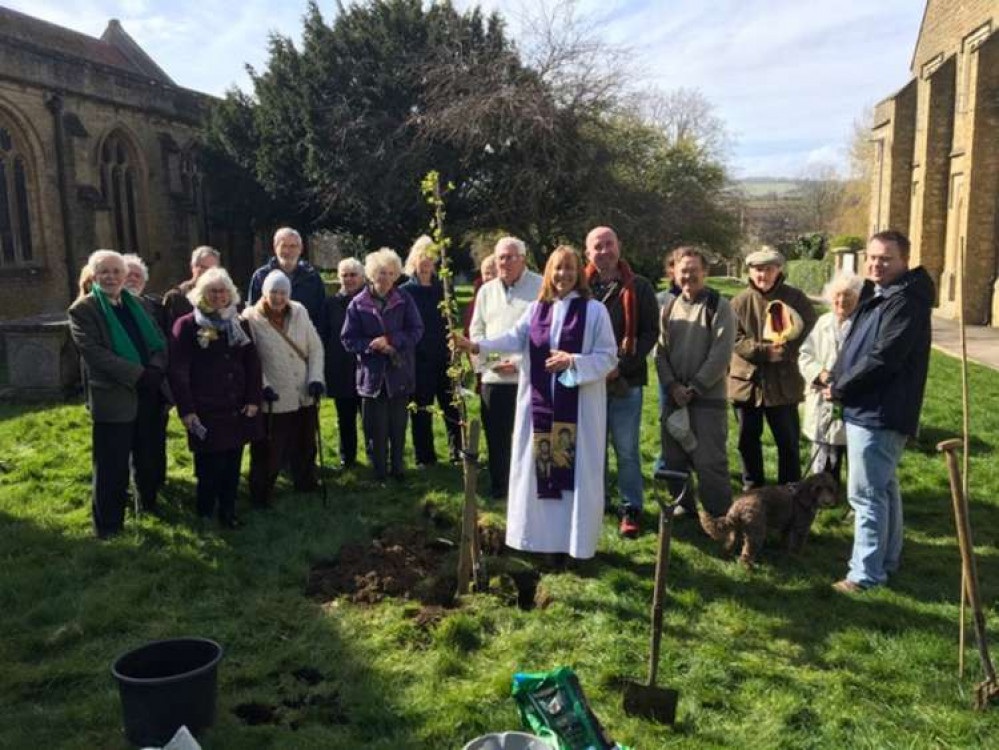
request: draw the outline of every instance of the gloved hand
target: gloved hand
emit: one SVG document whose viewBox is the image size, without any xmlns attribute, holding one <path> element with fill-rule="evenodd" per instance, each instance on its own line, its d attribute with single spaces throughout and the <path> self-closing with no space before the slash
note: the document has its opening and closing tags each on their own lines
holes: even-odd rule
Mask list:
<svg viewBox="0 0 999 750">
<path fill-rule="evenodd" d="M 313 381 L 308 384 L 308 392 L 311 397 L 318 399 L 324 394 L 325 387 L 323 383 L 318 381 Z"/>
<path fill-rule="evenodd" d="M 145 368 L 136 384 L 137 390 L 150 394 L 155 394 L 159 389 L 163 379 L 164 373 L 162 369 L 154 366 Z"/>
<path fill-rule="evenodd" d="M 265 402 L 272 403 L 279 399 L 277 392 L 270 386 L 265 386 L 262 391 L 262 396 Z"/>
</svg>

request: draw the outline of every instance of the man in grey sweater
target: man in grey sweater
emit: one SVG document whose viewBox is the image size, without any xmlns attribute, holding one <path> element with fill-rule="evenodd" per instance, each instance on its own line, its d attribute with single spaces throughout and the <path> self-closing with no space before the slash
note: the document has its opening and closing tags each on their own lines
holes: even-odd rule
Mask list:
<svg viewBox="0 0 999 750">
<path fill-rule="evenodd" d="M 663 306 L 660 321 L 660 335 L 655 357 L 660 383 L 668 395 L 661 426 L 661 438 L 666 468 L 677 471 L 693 471 L 697 474 L 698 494 L 705 511 L 716 516 L 725 514 L 732 500 L 727 449 L 728 414 L 727 409 L 726 375 L 734 344 L 735 327 L 729 302 L 705 284 L 708 265 L 707 257 L 696 247 L 684 246 L 674 250 L 675 280 L 682 293 Z M 685 407 L 688 411 L 690 428 L 697 446 L 687 451 L 667 428 L 667 421 L 678 410 Z M 696 510 L 692 505 L 677 512 L 690 514 Z"/>
</svg>

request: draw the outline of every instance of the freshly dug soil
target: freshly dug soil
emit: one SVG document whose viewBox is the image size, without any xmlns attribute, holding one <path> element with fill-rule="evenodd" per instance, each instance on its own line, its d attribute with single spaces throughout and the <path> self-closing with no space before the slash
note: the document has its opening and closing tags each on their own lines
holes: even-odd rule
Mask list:
<svg viewBox="0 0 999 750">
<path fill-rule="evenodd" d="M 324 601 L 344 596 L 351 602 L 361 604 L 374 604 L 387 597 L 417 600 L 428 605 L 449 606 L 453 601 L 456 585 L 455 581 L 453 544 L 445 540 L 427 537 L 423 530 L 410 529 L 388 532 L 382 539 L 376 539 L 367 545 L 345 545 L 334 559 L 316 563 L 310 571 L 305 592 L 307 596 Z"/>
</svg>

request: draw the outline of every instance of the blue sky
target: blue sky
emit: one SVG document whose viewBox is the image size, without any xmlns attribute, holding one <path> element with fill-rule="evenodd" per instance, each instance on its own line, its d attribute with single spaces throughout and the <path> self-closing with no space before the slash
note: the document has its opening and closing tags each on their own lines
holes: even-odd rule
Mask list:
<svg viewBox="0 0 999 750">
<path fill-rule="evenodd" d="M 664 88 L 698 88 L 709 98 L 735 138 L 730 163 L 737 176 L 798 176 L 815 163 L 842 164 L 853 121 L 868 107 L 902 86 L 909 78 L 908 68 L 924 5 L 923 0 L 579 0 L 580 11 L 599 22 L 605 40 L 632 48 L 637 78 Z M 233 84 L 248 88 L 244 63 L 260 67 L 265 62 L 267 34 L 272 30 L 298 39 L 306 0 L 0 0 L 0 4 L 97 37 L 112 17 L 119 18 L 126 29 L 180 85 L 218 95 Z M 525 0 L 483 0 L 478 4 L 507 14 L 514 37 L 519 31 Z M 320 7 L 331 16 L 336 6 L 331 0 L 320 0 Z M 455 0 L 463 8 L 473 3 Z"/>
</svg>

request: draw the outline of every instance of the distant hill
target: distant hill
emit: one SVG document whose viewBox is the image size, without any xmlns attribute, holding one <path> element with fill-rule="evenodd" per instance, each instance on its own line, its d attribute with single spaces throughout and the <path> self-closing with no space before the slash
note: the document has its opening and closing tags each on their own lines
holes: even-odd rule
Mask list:
<svg viewBox="0 0 999 750">
<path fill-rule="evenodd" d="M 748 199 L 779 198 L 786 198 L 797 192 L 805 181 L 783 178 L 754 177 L 734 181 L 732 187 Z"/>
</svg>

